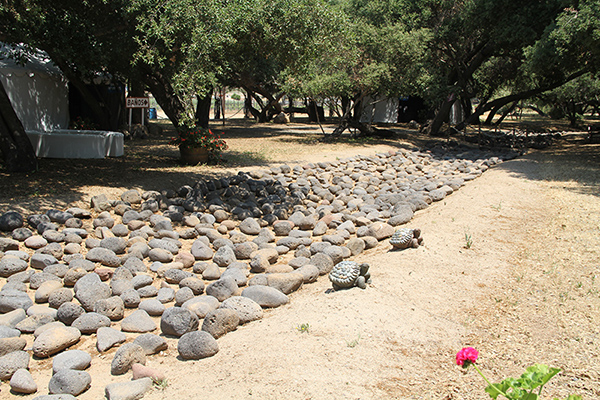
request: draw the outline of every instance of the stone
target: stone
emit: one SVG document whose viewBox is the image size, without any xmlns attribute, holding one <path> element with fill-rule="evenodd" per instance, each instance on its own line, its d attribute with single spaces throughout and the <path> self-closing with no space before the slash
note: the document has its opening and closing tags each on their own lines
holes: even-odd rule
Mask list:
<svg viewBox="0 0 600 400">
<path fill-rule="evenodd" d="M 105 388 L 105 397 L 109 400 L 134 400 L 141 399 L 146 393 L 152 389 L 153 383 L 152 379 L 148 377 L 146 377 L 136 380 L 123 382 L 119 382 L 108 384 Z"/>
<path fill-rule="evenodd" d="M 197 315 L 201 319 L 203 318 L 210 312 L 217 309 L 220 305 L 220 303 L 215 297 L 208 295 L 202 296 L 195 297 L 185 302 L 181 307 L 186 309 Z"/>
<path fill-rule="evenodd" d="M 177 347 L 178 353 L 183 359 L 190 360 L 197 360 L 213 356 L 219 351 L 219 347 L 215 338 L 207 332 L 203 331 L 193 331 L 185 334 L 179 339 Z"/>
<path fill-rule="evenodd" d="M 34 298 L 36 303 L 44 303 L 48 302 L 49 297 L 52 292 L 59 289 L 63 287 L 62 281 L 51 280 L 53 281 L 47 281 L 41 284 L 39 288 L 35 291 Z"/>
<path fill-rule="evenodd" d="M 78 304 L 71 302 L 68 302 L 61 304 L 57 311 L 57 319 L 62 322 L 66 325 L 71 325 L 73 321 L 74 321 L 82 315 L 85 314 L 85 309 Z"/>
<path fill-rule="evenodd" d="M 140 364 L 136 363 L 132 365 L 132 379 L 136 380 L 144 378 L 150 378 L 154 382 L 160 382 L 166 380 L 166 375 L 162 372 L 156 369 Z"/>
<path fill-rule="evenodd" d="M 218 249 L 215 253 L 213 257 L 213 262 L 220 267 L 226 267 L 237 260 L 235 254 L 234 250 L 228 246 L 223 246 Z"/>
<path fill-rule="evenodd" d="M 187 287 L 191 289 L 193 294 L 196 296 L 201 295 L 204 291 L 205 287 L 204 282 L 200 279 L 199 279 L 194 276 L 183 279 L 179 282 L 179 286 L 180 288 Z"/>
<path fill-rule="evenodd" d="M 91 376 L 88 372 L 68 369 L 64 369 L 54 374 L 48 384 L 48 390 L 50 394 L 70 394 L 74 396 L 77 396 L 87 390 L 91 385 Z"/>
<path fill-rule="evenodd" d="M 94 247 L 88 251 L 86 255 L 86 259 L 93 262 L 98 262 L 105 266 L 111 267 L 115 268 L 121 266 L 121 261 L 114 251 L 107 248 L 99 247 Z"/>
<path fill-rule="evenodd" d="M 13 239 L 18 241 L 23 242 L 30 237 L 31 237 L 35 234 L 28 228 L 24 227 L 12 230 L 12 237 Z"/>
<path fill-rule="evenodd" d="M 94 312 L 108 317 L 111 321 L 115 321 L 123 319 L 125 309 L 123 300 L 117 296 L 113 296 L 106 299 L 101 299 L 97 301 L 94 305 Z"/>
<path fill-rule="evenodd" d="M 160 324 L 161 332 L 166 335 L 180 337 L 186 333 L 198 329 L 199 323 L 198 317 L 193 313 L 186 309 L 181 307 L 172 307 L 166 309 L 164 313 L 162 314 Z"/>
<path fill-rule="evenodd" d="M 128 308 L 136 308 L 140 305 L 141 299 L 140 295 L 137 290 L 133 289 L 129 289 L 129 290 L 124 291 L 120 296 L 123 301 L 125 307 Z"/>
<path fill-rule="evenodd" d="M 69 350 L 58 354 L 55 356 L 52 363 L 53 374 L 65 369 L 78 370 L 84 370 L 90 366 L 92 361 L 92 358 L 90 354 L 84 351 L 80 350 Z"/>
<path fill-rule="evenodd" d="M 29 366 L 30 356 L 28 352 L 22 350 L 18 350 L 7 354 L 0 357 L 0 380 L 9 380 L 17 370 L 22 369 L 27 369 Z"/>
<path fill-rule="evenodd" d="M 22 215 L 15 211 L 10 211 L 3 213 L 0 217 L 0 231 L 10 232 L 16 229 L 23 227 L 24 223 L 24 219 Z"/>
<path fill-rule="evenodd" d="M 168 349 L 168 344 L 164 338 L 155 334 L 147 333 L 139 335 L 135 338 L 133 343 L 140 345 L 144 350 L 146 355 L 152 355 L 164 350 Z"/>
<path fill-rule="evenodd" d="M 326 254 L 322 253 L 317 253 L 312 256 L 310 260 L 310 264 L 315 265 L 319 270 L 319 275 L 324 275 L 330 272 L 334 265 L 334 263 L 330 256 Z"/>
<path fill-rule="evenodd" d="M 268 286 L 260 285 L 255 285 L 245 288 L 242 292 L 242 296 L 250 298 L 264 308 L 274 308 L 289 303 L 289 297 L 277 289 Z"/>
<path fill-rule="evenodd" d="M 16 325 L 16 329 L 17 329 L 22 333 L 32 333 L 39 327 L 48 323 L 54 322 L 56 320 L 53 316 L 41 314 L 42 315 L 33 315 L 28 317 L 21 321 Z"/>
<path fill-rule="evenodd" d="M 21 308 L 19 308 L 0 315 L 0 326 L 4 326 L 14 328 L 16 325 L 18 323 L 27 317 L 25 310 Z"/>
<path fill-rule="evenodd" d="M 206 287 L 206 294 L 214 297 L 221 302 L 230 297 L 237 291 L 238 287 L 237 283 L 234 279 L 230 277 L 231 278 L 224 278 L 213 282 Z"/>
<path fill-rule="evenodd" d="M 24 337 L 14 336 L 16 337 L 10 337 L 0 338 L 0 356 L 3 356 L 12 352 L 22 350 L 26 347 L 27 341 Z"/>
<path fill-rule="evenodd" d="M 146 311 L 140 309 L 135 311 L 121 321 L 121 331 L 126 332 L 145 333 L 153 331 L 157 328 L 155 323 Z"/>
<path fill-rule="evenodd" d="M 261 229 L 261 227 L 257 221 L 253 218 L 246 218 L 240 223 L 239 228 L 242 233 L 250 235 L 258 235 Z"/>
<path fill-rule="evenodd" d="M 146 361 L 146 355 L 144 349 L 139 344 L 131 343 L 126 343 L 118 348 L 111 363 L 111 375 L 122 375 L 129 371 L 129 370 L 134 363 L 140 363 L 145 365 Z"/>
<path fill-rule="evenodd" d="M 38 272 L 31 275 L 29 285 L 30 289 L 36 290 L 45 282 L 53 280 L 60 282 L 61 280 L 58 276 L 48 273 L 42 272 Z"/>
<path fill-rule="evenodd" d="M 9 384 L 12 392 L 16 393 L 29 394 L 34 393 L 38 390 L 37 385 L 32 376 L 30 372 L 26 368 L 21 368 L 14 372 L 10 380 Z"/>
<path fill-rule="evenodd" d="M 110 320 L 107 316 L 94 312 L 89 312 L 82 315 L 72 322 L 71 326 L 77 328 L 83 334 L 90 334 L 94 333 L 101 327 L 108 327 L 112 324 Z"/>
<path fill-rule="evenodd" d="M 30 265 L 32 268 L 42 270 L 51 265 L 59 263 L 58 261 L 54 256 L 46 254 L 36 253 L 32 255 L 30 261 Z"/>
<path fill-rule="evenodd" d="M 26 310 L 33 305 L 33 301 L 29 297 L 27 293 L 18 290 L 10 289 L 0 291 L 0 313 L 6 313 L 20 308 Z"/>
<path fill-rule="evenodd" d="M 228 308 L 219 308 L 219 309 L 212 311 L 205 316 L 201 329 L 211 334 L 216 339 L 236 329 L 239 324 L 239 317 L 236 311 Z"/>
<path fill-rule="evenodd" d="M 366 236 L 370 236 L 374 237 L 379 241 L 391 237 L 395 231 L 394 227 L 386 223 L 380 222 L 374 222 L 367 230 Z"/>
<path fill-rule="evenodd" d="M 96 347 L 99 352 L 104 352 L 108 350 L 118 344 L 124 343 L 128 337 L 124 333 L 113 328 L 109 327 L 102 327 L 97 330 L 97 340 Z"/>
<path fill-rule="evenodd" d="M 0 238 L 0 252 L 5 252 L 11 250 L 19 250 L 19 242 L 15 240 L 7 238 Z"/>
<path fill-rule="evenodd" d="M 138 190 L 134 189 L 130 189 L 122 193 L 121 198 L 121 200 L 127 203 L 134 204 L 140 204 L 142 203 L 142 199 L 141 195 Z"/>
<path fill-rule="evenodd" d="M 218 280 L 221 276 L 221 271 L 217 265 L 213 263 L 209 263 L 206 267 L 202 273 L 202 278 L 206 280 Z"/>
<path fill-rule="evenodd" d="M 0 260 L 0 277 L 6 278 L 17 273 L 24 271 L 29 267 L 27 261 L 14 257 L 5 257 Z"/>
<path fill-rule="evenodd" d="M 55 290 L 51 292 L 48 296 L 48 306 L 56 309 L 59 309 L 62 304 L 69 302 L 71 302 L 74 296 L 71 289 L 62 287 Z"/>
<path fill-rule="evenodd" d="M 162 315 L 166 308 L 164 304 L 157 299 L 147 299 L 142 301 L 139 305 L 139 309 L 146 311 L 149 315 L 154 316 L 158 316 Z"/>
<path fill-rule="evenodd" d="M 362 253 L 365 249 L 365 241 L 361 238 L 352 237 L 346 244 L 346 247 L 349 249 L 352 256 L 356 256 Z"/>
<path fill-rule="evenodd" d="M 125 253 L 125 250 L 127 246 L 127 242 L 123 238 L 119 237 L 108 237 L 101 240 L 99 247 L 108 249 L 117 254 L 121 254 Z"/>
<path fill-rule="evenodd" d="M 40 249 L 47 245 L 48 243 L 46 239 L 45 239 L 41 236 L 33 235 L 35 236 L 31 236 L 24 240 L 24 245 L 29 248 L 34 249 Z"/>
<path fill-rule="evenodd" d="M 242 296 L 235 296 L 225 300 L 221 305 L 221 309 L 230 309 L 236 312 L 238 316 L 239 320 L 239 324 L 242 324 L 256 320 L 261 319 L 263 315 L 263 310 L 261 306 L 250 298 Z"/>
<path fill-rule="evenodd" d="M 154 248 L 149 251 L 149 252 L 148 256 L 151 261 L 157 261 L 163 263 L 170 263 L 173 259 L 174 257 L 172 253 L 164 249 L 160 248 Z"/>
</svg>

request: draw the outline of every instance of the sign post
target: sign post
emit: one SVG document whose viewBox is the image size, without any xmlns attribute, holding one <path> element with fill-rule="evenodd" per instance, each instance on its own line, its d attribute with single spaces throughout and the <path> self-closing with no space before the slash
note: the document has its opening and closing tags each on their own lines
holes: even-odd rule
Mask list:
<svg viewBox="0 0 600 400">
<path fill-rule="evenodd" d="M 136 108 L 140 109 L 142 114 L 141 113 L 142 126 L 145 122 L 145 109 L 148 109 L 150 106 L 149 97 L 126 97 L 126 106 L 129 110 L 129 125 L 131 128 L 132 122 L 132 109 Z"/>
</svg>

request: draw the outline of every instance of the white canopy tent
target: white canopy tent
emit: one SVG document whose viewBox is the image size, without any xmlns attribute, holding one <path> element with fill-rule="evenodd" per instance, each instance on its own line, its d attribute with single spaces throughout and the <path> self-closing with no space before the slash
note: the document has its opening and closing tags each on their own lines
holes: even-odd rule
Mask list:
<svg viewBox="0 0 600 400">
<path fill-rule="evenodd" d="M 0 78 L 15 111 L 21 121 L 38 157 L 53 158 L 103 158 L 107 156 L 120 156 L 124 155 L 123 144 L 123 134 L 118 132 L 68 130 L 69 120 L 69 103 L 68 82 L 59 69 L 52 62 L 46 53 L 38 50 L 34 54 L 21 52 L 27 61 L 22 65 L 8 56 L 16 48 L 0 43 Z"/>
<path fill-rule="evenodd" d="M 27 61 L 25 65 L 21 65 L 11 58 L 6 57 L 12 48 L 0 43 L 0 78 L 15 110 L 26 131 L 51 131 L 55 129 L 68 129 L 69 118 L 68 107 L 68 82 L 61 72 L 52 62 L 46 53 L 39 51 L 32 55 L 25 55 Z"/>
</svg>

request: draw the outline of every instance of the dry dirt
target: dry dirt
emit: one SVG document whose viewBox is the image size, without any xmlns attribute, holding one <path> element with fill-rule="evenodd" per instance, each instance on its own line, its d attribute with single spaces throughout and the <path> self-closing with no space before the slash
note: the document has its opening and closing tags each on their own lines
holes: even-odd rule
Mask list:
<svg viewBox="0 0 600 400">
<path fill-rule="evenodd" d="M 581 136 L 572 135 L 551 149 L 536 151 L 494 167 L 450 196 L 417 213 L 408 226 L 421 228 L 426 245 L 398 253 L 386 241 L 356 258 L 370 263 L 373 282 L 368 288 L 332 292 L 326 276 L 292 294 L 290 304 L 266 312 L 263 319 L 241 327 L 218 340 L 220 351 L 213 357 L 197 361 L 178 360 L 175 340 L 168 339 L 170 348 L 162 354 L 149 357 L 147 364 L 164 372 L 168 378 L 167 386 L 154 388 L 144 399 L 395 399 L 486 399 L 484 380 L 472 369 L 466 372 L 454 364 L 454 354 L 464 346 L 475 346 L 480 352 L 480 367 L 492 381 L 519 375 L 531 364 L 543 363 L 563 369 L 544 389 L 545 399 L 579 393 L 585 399 L 600 398 L 600 269 L 598 259 L 600 248 L 600 146 L 583 143 Z M 286 127 L 226 125 L 224 137 L 230 146 L 228 167 L 216 166 L 185 167 L 177 165 L 175 150 L 166 145 L 168 133 L 143 142 L 128 142 L 124 158 L 92 161 L 42 160 L 42 171 L 28 176 L 0 176 L 0 211 L 15 209 L 28 213 L 88 203 L 91 196 L 103 192 L 116 199 L 124 189 L 173 189 L 198 179 L 283 162 L 290 164 L 339 158 L 413 146 L 407 141 L 320 143 L 317 127 L 295 124 Z M 114 348 L 101 356 L 94 351 L 95 339 L 93 334 L 74 347 L 92 351 L 92 387 L 78 398 L 85 400 L 102 398 L 105 384 L 131 379 L 131 374 L 115 377 L 109 375 Z M 31 360 L 30 367 L 41 394 L 47 393 L 49 360 Z M 0 398 L 35 398 L 10 394 L 8 384 L 1 384 Z"/>
</svg>

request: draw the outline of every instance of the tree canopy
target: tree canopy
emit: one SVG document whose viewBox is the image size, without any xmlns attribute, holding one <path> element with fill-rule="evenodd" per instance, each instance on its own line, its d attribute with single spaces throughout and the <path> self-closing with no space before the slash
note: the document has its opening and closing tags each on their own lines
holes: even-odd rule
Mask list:
<svg viewBox="0 0 600 400">
<path fill-rule="evenodd" d="M 83 96 L 99 119 L 110 117 L 102 101 L 86 92 L 86 82 L 97 73 L 105 73 L 120 81 L 139 84 L 151 92 L 175 126 L 199 123 L 200 104 L 211 95 L 213 88 L 220 85 L 240 87 L 260 101 L 261 109 L 253 112 L 258 119 L 266 121 L 281 110 L 280 101 L 284 94 L 319 101 L 336 98 L 343 104 L 342 121 L 355 117 L 362 100 L 379 96 L 417 95 L 425 99 L 436 112 L 429 126 L 430 133 L 437 134 L 453 105 L 459 101 L 466 115 L 456 128 L 478 122 L 484 113 L 489 112 L 488 123 L 501 110 L 524 99 L 539 97 L 583 75 L 595 79 L 600 56 L 600 5 L 594 0 L 544 0 L 532 2 L 517 2 L 513 0 L 273 0 L 88 0 L 77 2 L 66 0 L 5 0 L 0 6 L 0 41 L 23 44 L 45 50 Z M 476 108 L 471 102 L 478 99 Z"/>
</svg>

